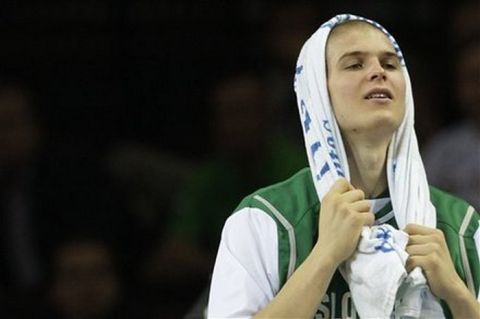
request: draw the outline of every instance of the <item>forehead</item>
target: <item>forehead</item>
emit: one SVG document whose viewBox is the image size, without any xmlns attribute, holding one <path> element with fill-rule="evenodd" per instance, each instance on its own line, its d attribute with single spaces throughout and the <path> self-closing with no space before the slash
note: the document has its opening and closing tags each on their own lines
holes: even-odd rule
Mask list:
<svg viewBox="0 0 480 319">
<path fill-rule="evenodd" d="M 387 51 L 396 52 L 393 45 L 385 33 L 368 23 L 355 21 L 356 22 L 348 22 L 335 27 L 331 32 L 328 39 L 326 48 L 327 52 L 327 59 L 331 59 L 340 56 L 344 53 L 350 51 L 374 52 L 377 51 Z"/>
</svg>

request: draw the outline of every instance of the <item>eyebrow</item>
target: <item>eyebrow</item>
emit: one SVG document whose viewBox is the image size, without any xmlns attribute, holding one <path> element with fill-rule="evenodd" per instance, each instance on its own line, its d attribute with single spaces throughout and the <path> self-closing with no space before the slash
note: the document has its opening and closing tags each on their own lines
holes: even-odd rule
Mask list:
<svg viewBox="0 0 480 319">
<path fill-rule="evenodd" d="M 337 63 L 341 61 L 346 58 L 351 57 L 360 56 L 364 56 L 368 54 L 366 51 L 350 51 L 345 53 L 338 59 Z M 380 54 L 381 56 L 388 57 L 393 57 L 397 59 L 398 59 L 398 57 L 396 53 L 392 51 L 381 51 Z"/>
</svg>

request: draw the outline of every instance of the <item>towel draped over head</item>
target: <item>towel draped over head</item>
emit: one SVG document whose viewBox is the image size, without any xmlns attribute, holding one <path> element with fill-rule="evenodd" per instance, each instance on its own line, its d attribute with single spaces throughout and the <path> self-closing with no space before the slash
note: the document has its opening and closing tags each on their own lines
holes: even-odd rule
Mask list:
<svg viewBox="0 0 480 319">
<path fill-rule="evenodd" d="M 375 27 L 384 33 L 391 42 L 399 59 L 406 84 L 405 113 L 402 123 L 392 137 L 388 150 L 386 166 L 389 192 L 395 218 L 398 226 L 402 229 L 409 223 L 414 223 L 436 228 L 436 214 L 435 209 L 430 200 L 429 188 L 424 167 L 421 159 L 414 127 L 414 104 L 410 80 L 402 53 L 395 39 L 379 24 L 365 18 L 349 14 L 343 14 L 336 16 L 325 23 L 306 41 L 299 56 L 295 72 L 294 88 L 297 96 L 297 103 L 302 124 L 307 155 L 316 191 L 320 201 L 330 189 L 336 180 L 343 177 L 350 181 L 350 172 L 347 157 L 340 130 L 335 117 L 329 96 L 327 85 L 326 58 L 326 46 L 329 34 L 335 26 L 350 21 L 363 21 Z"/>
<path fill-rule="evenodd" d="M 325 23 L 307 40 L 302 49 L 296 67 L 294 86 L 297 96 L 297 102 L 304 132 L 306 150 L 317 193 L 320 201 L 339 177 L 343 177 L 350 181 L 350 173 L 344 145 L 328 94 L 326 72 L 326 44 L 330 31 L 339 24 L 349 21 L 364 21 L 378 28 L 389 38 L 400 60 L 406 83 L 406 106 L 405 115 L 401 125 L 393 136 L 389 147 L 386 167 L 387 171 L 388 185 L 397 223 L 401 230 L 409 223 L 416 223 L 432 227 L 436 227 L 436 220 L 435 207 L 430 203 L 429 190 L 425 170 L 422 162 L 414 129 L 414 105 L 410 80 L 402 53 L 394 38 L 381 26 L 376 22 L 360 17 L 348 14 L 343 14 L 335 17 Z"/>
</svg>

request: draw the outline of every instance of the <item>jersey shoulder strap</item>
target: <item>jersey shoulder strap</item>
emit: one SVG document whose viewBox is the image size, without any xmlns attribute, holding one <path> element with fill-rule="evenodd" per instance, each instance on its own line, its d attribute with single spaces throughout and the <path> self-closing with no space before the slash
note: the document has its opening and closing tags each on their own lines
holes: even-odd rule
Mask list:
<svg viewBox="0 0 480 319">
<path fill-rule="evenodd" d="M 259 190 L 243 199 L 235 211 L 248 207 L 259 208 L 273 218 L 277 225 L 278 245 L 279 243 L 278 258 L 280 288 L 286 281 L 297 267 L 303 262 L 310 252 L 316 239 L 319 206 L 320 206 L 309 168 L 304 168 L 288 179 L 284 181 Z"/>
<path fill-rule="evenodd" d="M 479 232 L 480 214 L 474 208 L 465 201 L 453 195 L 432 186 L 430 188 L 431 202 L 435 206 L 437 214 L 437 228 L 441 230 L 445 236 L 451 257 L 457 272 L 465 283 L 473 295 L 477 298 L 480 286 L 480 268 L 479 249 L 474 237 L 478 230 Z"/>
</svg>

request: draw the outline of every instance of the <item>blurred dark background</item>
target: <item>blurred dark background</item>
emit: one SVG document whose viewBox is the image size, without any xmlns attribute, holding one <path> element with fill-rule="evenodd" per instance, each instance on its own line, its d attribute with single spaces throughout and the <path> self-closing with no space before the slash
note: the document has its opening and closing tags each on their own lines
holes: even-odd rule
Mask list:
<svg viewBox="0 0 480 319">
<path fill-rule="evenodd" d="M 122 138 L 140 139 L 191 158 L 205 154 L 205 93 L 213 81 L 226 70 L 254 64 L 260 72 L 268 68 L 268 28 L 282 28 L 282 23 L 295 28 L 286 13 L 280 21 L 269 21 L 272 10 L 279 6 L 275 1 L 105 1 L 24 1 L 4 1 L 0 15 L 2 47 L 0 54 L 2 68 L 26 78 L 41 96 L 41 109 L 46 118 L 53 137 L 62 142 L 86 144 L 101 148 Z M 311 31 L 335 12 L 351 12 L 361 14 L 381 22 L 395 35 L 407 58 L 415 59 L 435 81 L 428 83 L 442 88 L 436 92 L 448 96 L 451 83 L 445 72 L 449 72 L 451 44 L 446 38 L 449 32 L 449 13 L 462 1 L 440 4 L 432 0 L 400 2 L 390 1 L 324 1 L 320 4 L 308 4 L 318 12 L 304 27 Z M 439 98 L 444 104 L 449 99 Z M 442 104 L 442 114 L 446 107 Z"/>
<path fill-rule="evenodd" d="M 174 318 L 200 315 L 223 222 L 243 196 L 259 187 L 284 179 L 306 164 L 292 83 L 295 60 L 304 41 L 326 20 L 338 13 L 355 13 L 380 22 L 395 36 L 407 59 L 416 101 L 416 127 L 422 151 L 442 132 L 473 116 L 463 104 L 480 105 L 473 95 L 467 102 L 458 97 L 459 63 L 474 55 L 460 55 L 462 48 L 478 45 L 478 1 L 324 1 L 318 2 L 250 0 L 228 1 L 79 0 L 50 1 L 2 1 L 0 15 L 0 147 L 2 280 L 0 284 L 0 314 L 14 318 L 78 318 Z M 472 91 L 480 91 L 478 58 L 470 63 Z M 480 173 L 473 173 L 472 187 L 480 187 Z M 478 157 L 480 146 L 473 140 L 469 150 Z M 447 184 L 446 188 L 455 193 L 454 183 Z M 478 167 L 477 157 L 473 156 L 472 165 Z"/>
</svg>

